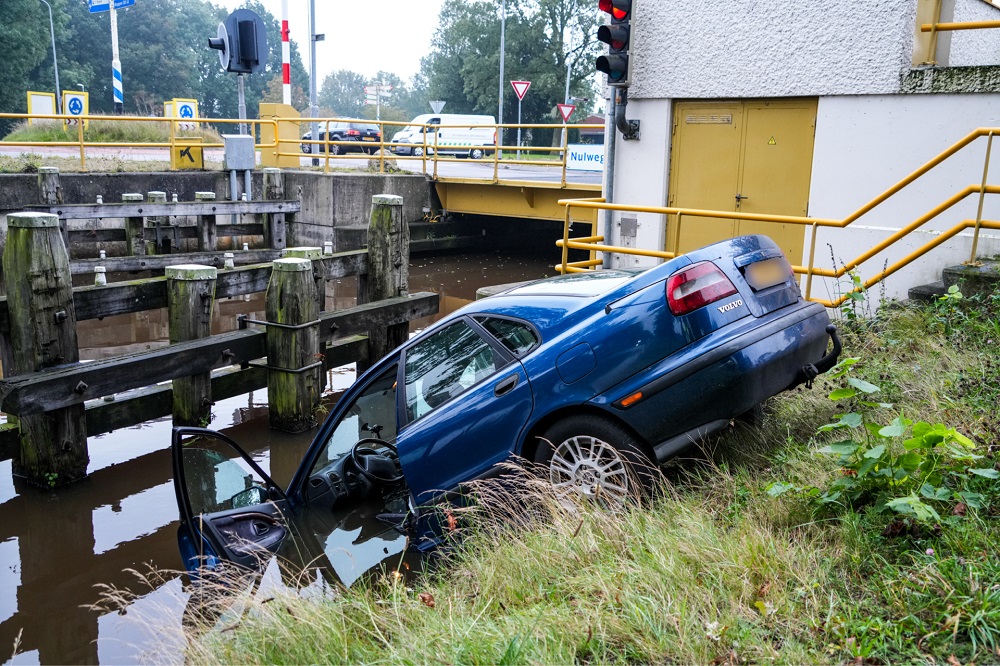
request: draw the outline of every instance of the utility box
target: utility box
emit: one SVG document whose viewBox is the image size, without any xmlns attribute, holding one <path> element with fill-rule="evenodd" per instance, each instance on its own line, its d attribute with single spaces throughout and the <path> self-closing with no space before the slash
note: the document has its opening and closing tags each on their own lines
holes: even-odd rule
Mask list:
<svg viewBox="0 0 1000 666">
<path fill-rule="evenodd" d="M 300 165 L 300 150 L 299 121 L 300 113 L 290 105 L 271 103 L 259 103 L 259 119 L 264 120 L 272 120 L 277 119 L 277 128 L 271 123 L 260 123 L 261 147 L 261 167 L 298 168 Z M 276 147 L 269 147 L 276 143 Z"/>
<path fill-rule="evenodd" d="M 223 135 L 224 143 L 224 159 L 223 170 L 230 170 L 247 171 L 255 169 L 256 159 L 254 137 L 250 135 Z"/>
</svg>

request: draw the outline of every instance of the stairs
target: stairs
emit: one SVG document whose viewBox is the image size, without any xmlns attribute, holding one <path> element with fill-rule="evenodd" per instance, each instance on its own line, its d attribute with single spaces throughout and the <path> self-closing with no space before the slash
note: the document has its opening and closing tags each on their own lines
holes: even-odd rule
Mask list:
<svg viewBox="0 0 1000 666">
<path fill-rule="evenodd" d="M 1000 287 L 1000 260 L 982 260 L 976 265 L 962 265 L 945 268 L 942 273 L 942 280 L 933 283 L 912 287 L 908 292 L 909 299 L 928 302 L 935 300 L 946 293 L 951 286 L 957 285 L 962 294 L 967 297 L 977 294 L 987 295 L 991 294 Z"/>
</svg>

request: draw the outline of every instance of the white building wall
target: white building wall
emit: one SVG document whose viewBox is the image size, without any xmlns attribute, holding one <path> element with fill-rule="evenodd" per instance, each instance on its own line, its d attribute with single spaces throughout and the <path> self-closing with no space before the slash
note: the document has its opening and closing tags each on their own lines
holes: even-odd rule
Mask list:
<svg viewBox="0 0 1000 666">
<path fill-rule="evenodd" d="M 614 200 L 620 203 L 665 206 L 668 200 L 672 102 L 691 99 L 752 99 L 801 96 L 819 97 L 809 211 L 810 217 L 844 218 L 977 127 L 1000 127 L 1000 30 L 955 32 L 943 40 L 939 60 L 950 67 L 913 68 L 917 0 L 834 0 L 822 3 L 791 3 L 772 0 L 638 0 L 633 13 L 632 69 L 627 118 L 641 120 L 641 141 L 623 141 L 617 130 L 607 134 L 618 137 Z M 852 259 L 967 186 L 981 183 L 985 142 L 983 138 L 845 229 L 819 231 L 816 265 L 827 268 Z M 937 280 L 943 267 L 968 260 L 972 233 L 965 233 L 889 279 L 885 295 L 903 298 L 908 287 Z M 979 197 L 970 197 L 916 234 L 863 264 L 860 272 L 866 279 L 962 219 L 975 218 Z M 942 22 L 1000 19 L 1000 10 L 983 0 L 946 0 Z M 637 247 L 663 250 L 666 224 L 662 215 L 639 214 Z M 995 232 L 981 234 L 980 255 L 1000 254 L 1000 240 Z M 814 282 L 814 296 L 837 295 L 839 286 L 823 280 Z M 650 265 L 654 260 L 616 256 L 614 266 Z M 985 219 L 1000 219 L 1000 204 L 986 198 Z M 1000 148 L 997 144 L 991 166 L 992 182 L 1000 182 Z M 624 244 L 616 223 L 611 243 Z M 808 259 L 810 237 L 807 232 L 803 255 Z"/>
</svg>

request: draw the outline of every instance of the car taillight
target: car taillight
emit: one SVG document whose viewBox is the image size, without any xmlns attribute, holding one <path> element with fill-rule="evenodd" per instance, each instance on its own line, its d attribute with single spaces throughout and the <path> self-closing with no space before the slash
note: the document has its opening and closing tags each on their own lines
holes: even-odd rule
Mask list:
<svg viewBox="0 0 1000 666">
<path fill-rule="evenodd" d="M 737 293 L 737 289 L 725 274 L 712 262 L 702 262 L 687 267 L 667 279 L 666 293 L 668 304 L 672 313 L 676 315 L 686 314 L 718 300 Z"/>
<path fill-rule="evenodd" d="M 346 133 L 349 136 L 359 136 L 360 134 L 361 133 L 357 130 L 352 129 L 348 129 Z"/>
</svg>

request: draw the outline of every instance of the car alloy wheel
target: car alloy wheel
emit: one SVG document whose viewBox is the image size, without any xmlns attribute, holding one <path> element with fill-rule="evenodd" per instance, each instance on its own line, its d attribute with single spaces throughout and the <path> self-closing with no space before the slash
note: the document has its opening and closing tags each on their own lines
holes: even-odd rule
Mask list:
<svg viewBox="0 0 1000 666">
<path fill-rule="evenodd" d="M 656 472 L 641 444 L 625 427 L 608 419 L 589 414 L 565 419 L 556 423 L 545 432 L 534 455 L 534 462 L 548 465 L 548 476 L 556 493 L 564 497 L 571 494 L 596 500 L 609 507 L 620 506 L 627 501 L 646 495 L 652 488 Z"/>
<path fill-rule="evenodd" d="M 470 152 L 470 157 L 473 159 L 481 159 L 484 155 L 484 151 L 481 149 L 472 149 Z"/>
<path fill-rule="evenodd" d="M 633 491 L 627 462 L 615 448 L 606 442 L 593 436 L 582 435 L 569 438 L 557 446 L 549 462 L 549 477 L 554 489 L 561 495 L 573 492 L 588 498 L 602 500 L 612 506 L 623 504 L 630 496 Z"/>
</svg>

